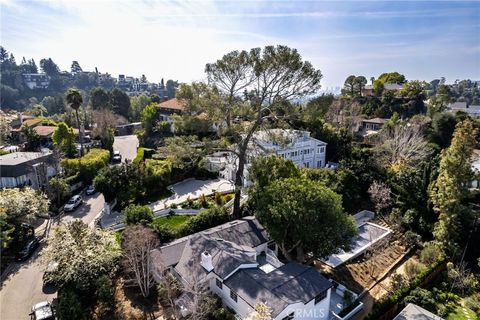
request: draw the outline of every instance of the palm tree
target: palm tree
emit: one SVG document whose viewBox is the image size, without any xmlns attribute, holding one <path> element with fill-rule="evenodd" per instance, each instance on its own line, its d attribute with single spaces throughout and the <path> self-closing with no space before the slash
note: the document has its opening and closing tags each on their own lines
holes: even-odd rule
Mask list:
<svg viewBox="0 0 480 320">
<path fill-rule="evenodd" d="M 67 104 L 73 109 L 75 110 L 77 122 L 77 125 L 79 129 L 80 145 L 81 147 L 80 152 L 80 156 L 83 156 L 84 152 L 83 143 L 83 131 L 81 130 L 80 121 L 78 113 L 78 109 L 79 109 L 83 101 L 82 95 L 81 94 L 78 89 L 72 88 L 71 88 L 67 91 L 66 98 Z"/>
</svg>

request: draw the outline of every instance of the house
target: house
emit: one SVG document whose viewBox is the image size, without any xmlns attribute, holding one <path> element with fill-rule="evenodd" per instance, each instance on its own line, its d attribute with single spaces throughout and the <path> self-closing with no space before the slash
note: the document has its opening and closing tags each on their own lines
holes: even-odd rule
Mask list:
<svg viewBox="0 0 480 320">
<path fill-rule="evenodd" d="M 159 282 L 166 267 L 177 278 L 184 288 L 197 288 L 201 286 L 220 297 L 224 304 L 236 313 L 241 320 L 254 310 L 255 304 L 264 303 L 272 310 L 271 317 L 275 320 L 298 319 L 330 319 L 330 302 L 332 283 L 312 267 L 295 262 L 284 264 L 277 259 L 275 242 L 271 241 L 264 227 L 253 217 L 246 217 L 179 239 L 151 252 L 153 276 Z M 189 309 L 192 303 L 191 296 L 187 289 L 175 302 L 184 316 L 189 314 Z"/>
<path fill-rule="evenodd" d="M 247 161 L 244 172 L 245 181 L 243 185 L 247 186 L 252 183 L 248 179 L 248 171 L 254 159 L 260 156 L 272 155 L 276 155 L 292 161 L 299 167 L 312 168 L 323 168 L 326 164 L 326 151 L 327 143 L 311 137 L 310 132 L 286 129 L 271 129 L 262 131 L 256 132 L 250 141 Z M 238 158 L 232 154 L 225 169 L 221 174 L 225 179 L 231 180 L 235 180 L 236 169 L 238 166 Z"/>
<path fill-rule="evenodd" d="M 390 91 L 398 91 L 403 89 L 403 85 L 394 83 L 387 83 L 383 84 L 383 90 Z M 362 90 L 362 96 L 366 97 L 369 96 L 374 96 L 375 94 L 373 85 L 365 85 L 365 86 Z"/>
<path fill-rule="evenodd" d="M 11 188 L 25 186 L 30 186 L 35 189 L 40 189 L 44 187 L 48 181 L 49 178 L 57 173 L 57 169 L 52 152 L 15 152 L 0 156 L 0 188 Z"/>
<path fill-rule="evenodd" d="M 480 105 L 472 105 L 468 106 L 466 102 L 454 102 L 456 103 L 451 103 L 447 106 L 447 110 L 454 113 L 459 112 L 459 111 L 467 113 L 470 117 L 475 118 L 479 118 L 480 116 Z"/>
<path fill-rule="evenodd" d="M 30 89 L 47 89 L 50 83 L 50 79 L 49 76 L 43 73 L 39 73 L 35 74 L 22 74 L 22 77 L 25 85 Z"/>
<path fill-rule="evenodd" d="M 414 319 L 423 320 L 442 320 L 444 319 L 440 317 L 417 305 L 412 303 L 410 303 L 392 320 L 410 320 Z"/>
<path fill-rule="evenodd" d="M 357 134 L 364 137 L 367 136 L 374 134 L 381 130 L 385 124 L 389 121 L 389 119 L 383 118 L 374 118 L 372 119 L 363 119 L 361 120 L 357 130 Z"/>
</svg>

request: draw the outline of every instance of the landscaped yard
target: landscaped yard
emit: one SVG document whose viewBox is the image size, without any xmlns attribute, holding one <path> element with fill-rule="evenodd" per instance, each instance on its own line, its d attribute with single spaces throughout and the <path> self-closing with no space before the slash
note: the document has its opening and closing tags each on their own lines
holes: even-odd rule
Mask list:
<svg viewBox="0 0 480 320">
<path fill-rule="evenodd" d="M 187 215 L 169 215 L 167 216 L 159 217 L 154 220 L 153 224 L 166 226 L 173 230 L 177 230 L 181 228 L 181 226 L 193 216 Z"/>
</svg>

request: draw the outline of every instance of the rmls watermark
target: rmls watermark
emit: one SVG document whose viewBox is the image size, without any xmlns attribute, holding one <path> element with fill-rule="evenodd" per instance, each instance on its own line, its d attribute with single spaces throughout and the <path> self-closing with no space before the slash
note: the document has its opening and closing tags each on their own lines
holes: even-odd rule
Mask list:
<svg viewBox="0 0 480 320">
<path fill-rule="evenodd" d="M 292 312 L 295 318 L 304 319 L 326 319 L 328 315 L 328 310 L 327 310 L 323 308 L 317 308 L 315 309 L 295 309 L 290 312 Z"/>
</svg>

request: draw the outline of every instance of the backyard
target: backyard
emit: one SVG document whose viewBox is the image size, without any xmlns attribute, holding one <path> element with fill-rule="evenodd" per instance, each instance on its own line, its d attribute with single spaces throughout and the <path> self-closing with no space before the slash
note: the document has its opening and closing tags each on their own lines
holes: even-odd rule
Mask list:
<svg viewBox="0 0 480 320">
<path fill-rule="evenodd" d="M 153 222 L 154 225 L 165 226 L 174 231 L 178 230 L 193 216 L 187 215 L 169 215 L 167 216 L 156 218 Z"/>
</svg>

